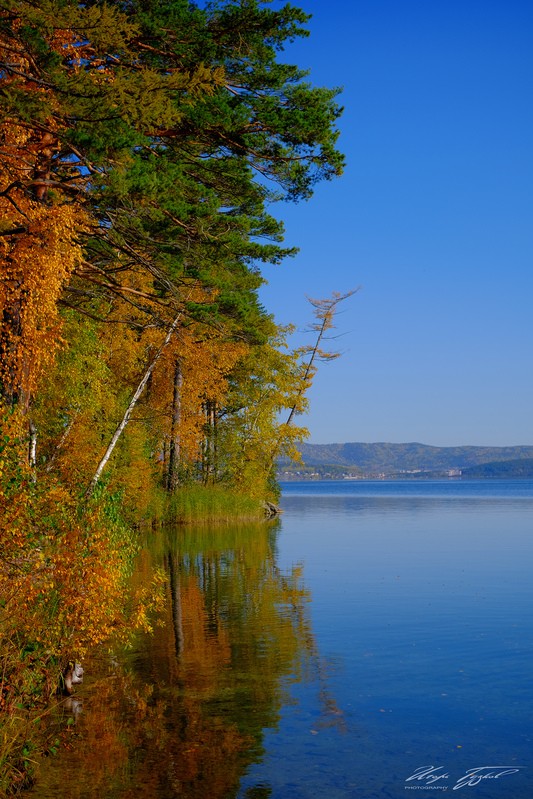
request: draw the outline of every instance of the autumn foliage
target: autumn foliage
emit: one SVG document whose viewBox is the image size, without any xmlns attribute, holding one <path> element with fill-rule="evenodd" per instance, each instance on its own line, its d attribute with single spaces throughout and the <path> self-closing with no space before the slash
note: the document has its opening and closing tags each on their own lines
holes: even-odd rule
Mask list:
<svg viewBox="0 0 533 799">
<path fill-rule="evenodd" d="M 31 706 L 54 685 L 61 663 L 126 630 L 149 626 L 150 587 L 132 593 L 128 583 L 136 548 L 135 535 L 123 519 L 138 523 L 191 486 L 251 500 L 259 518 L 262 500 L 276 500 L 275 459 L 280 454 L 295 454 L 295 443 L 306 434 L 291 418 L 305 409 L 312 374 L 299 353 L 286 349 L 287 330 L 280 329 L 259 300 L 263 264 L 277 264 L 296 251 L 283 245 L 283 225 L 269 213 L 274 201 L 308 199 L 316 182 L 340 174 L 344 160 L 336 148 L 337 91 L 310 86 L 301 70 L 278 59 L 285 43 L 305 34 L 306 13 L 290 5 L 276 11 L 262 0 L 206 4 L 95 2 L 0 0 L 0 524 L 0 629 L 4 655 L 0 710 Z"/>
</svg>

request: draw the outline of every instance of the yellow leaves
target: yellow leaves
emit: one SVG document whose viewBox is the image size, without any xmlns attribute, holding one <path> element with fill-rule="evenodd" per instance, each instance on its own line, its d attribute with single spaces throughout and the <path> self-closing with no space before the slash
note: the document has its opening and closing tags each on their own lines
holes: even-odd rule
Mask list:
<svg viewBox="0 0 533 799">
<path fill-rule="evenodd" d="M 174 375 L 177 363 L 181 372 L 182 384 L 180 399 L 180 418 L 174 433 L 180 439 L 180 457 L 182 462 L 193 463 L 199 458 L 199 448 L 204 436 L 206 402 L 222 405 L 227 397 L 229 376 L 234 367 L 250 350 L 245 343 L 224 340 L 221 336 L 205 330 L 198 324 L 182 328 L 164 353 L 153 375 L 149 396 L 149 403 L 153 412 L 161 441 L 170 435 L 174 385 Z M 199 301 L 203 298 L 198 292 L 194 300 Z"/>
<path fill-rule="evenodd" d="M 136 550 L 132 532 L 110 516 L 101 505 L 94 504 L 82 515 L 76 502 L 65 488 L 52 480 L 36 487 L 29 484 L 15 457 L 4 463 L 3 486 L 13 486 L 7 501 L 0 501 L 0 608 L 0 635 L 37 642 L 55 656 L 65 649 L 78 656 L 99 643 L 112 637 L 129 635 L 132 628 L 149 629 L 149 609 L 158 603 L 161 592 L 160 577 L 130 597 L 128 585 Z M 2 440 L 7 437 L 8 421 L 3 421 Z"/>
</svg>

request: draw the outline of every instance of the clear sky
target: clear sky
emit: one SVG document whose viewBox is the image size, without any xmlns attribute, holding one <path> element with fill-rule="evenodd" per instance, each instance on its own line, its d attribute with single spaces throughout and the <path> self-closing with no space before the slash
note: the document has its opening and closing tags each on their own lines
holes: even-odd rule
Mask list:
<svg viewBox="0 0 533 799">
<path fill-rule="evenodd" d="M 261 300 L 278 321 L 304 327 L 312 315 L 305 296 L 324 297 L 362 285 L 361 291 L 345 303 L 337 322 L 342 359 L 321 367 L 310 394 L 311 412 L 301 420 L 310 428 L 312 444 L 352 441 L 419 442 L 441 446 L 533 444 L 533 2 L 526 0 L 295 0 L 295 4 L 312 14 L 311 37 L 293 44 L 281 57 L 311 71 L 310 79 L 315 85 L 343 86 L 340 147 L 347 155 L 347 168 L 342 178 L 321 185 L 308 203 L 274 206 L 274 214 L 285 221 L 287 244 L 300 246 L 300 255 L 264 272 L 269 284 L 261 292 Z"/>
</svg>

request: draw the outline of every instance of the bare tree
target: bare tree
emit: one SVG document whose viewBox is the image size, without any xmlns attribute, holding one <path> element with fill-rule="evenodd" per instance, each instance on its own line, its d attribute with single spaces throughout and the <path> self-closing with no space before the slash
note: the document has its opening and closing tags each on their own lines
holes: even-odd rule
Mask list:
<svg viewBox="0 0 533 799">
<path fill-rule="evenodd" d="M 302 354 L 309 356 L 302 378 L 301 386 L 298 392 L 295 402 L 290 410 L 286 423 L 290 425 L 297 411 L 299 399 L 303 396 L 309 385 L 309 381 L 314 373 L 316 361 L 330 361 L 339 357 L 340 352 L 328 352 L 322 349 L 321 345 L 328 331 L 335 327 L 334 320 L 339 304 L 360 290 L 358 288 L 342 294 L 338 292 L 334 292 L 331 298 L 321 299 L 314 299 L 308 298 L 314 309 L 315 322 L 310 326 L 310 330 L 317 333 L 315 343 L 302 348 Z"/>
</svg>

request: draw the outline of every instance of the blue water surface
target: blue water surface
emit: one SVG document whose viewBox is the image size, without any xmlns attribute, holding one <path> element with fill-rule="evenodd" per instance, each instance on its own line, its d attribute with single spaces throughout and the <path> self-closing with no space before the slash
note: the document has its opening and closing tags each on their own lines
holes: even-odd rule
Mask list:
<svg viewBox="0 0 533 799">
<path fill-rule="evenodd" d="M 438 792 L 487 799 L 520 799 L 533 796 L 532 718 L 533 614 L 533 481 L 447 481 L 359 481 L 297 482 L 283 484 L 282 517 L 278 556 L 281 569 L 300 562 L 311 597 L 310 612 L 314 644 L 306 681 L 287 681 L 287 700 L 277 729 L 265 730 L 265 758 L 250 768 L 241 785 L 239 797 L 269 796 L 278 799 L 374 797 L 434 796 Z"/>
</svg>

